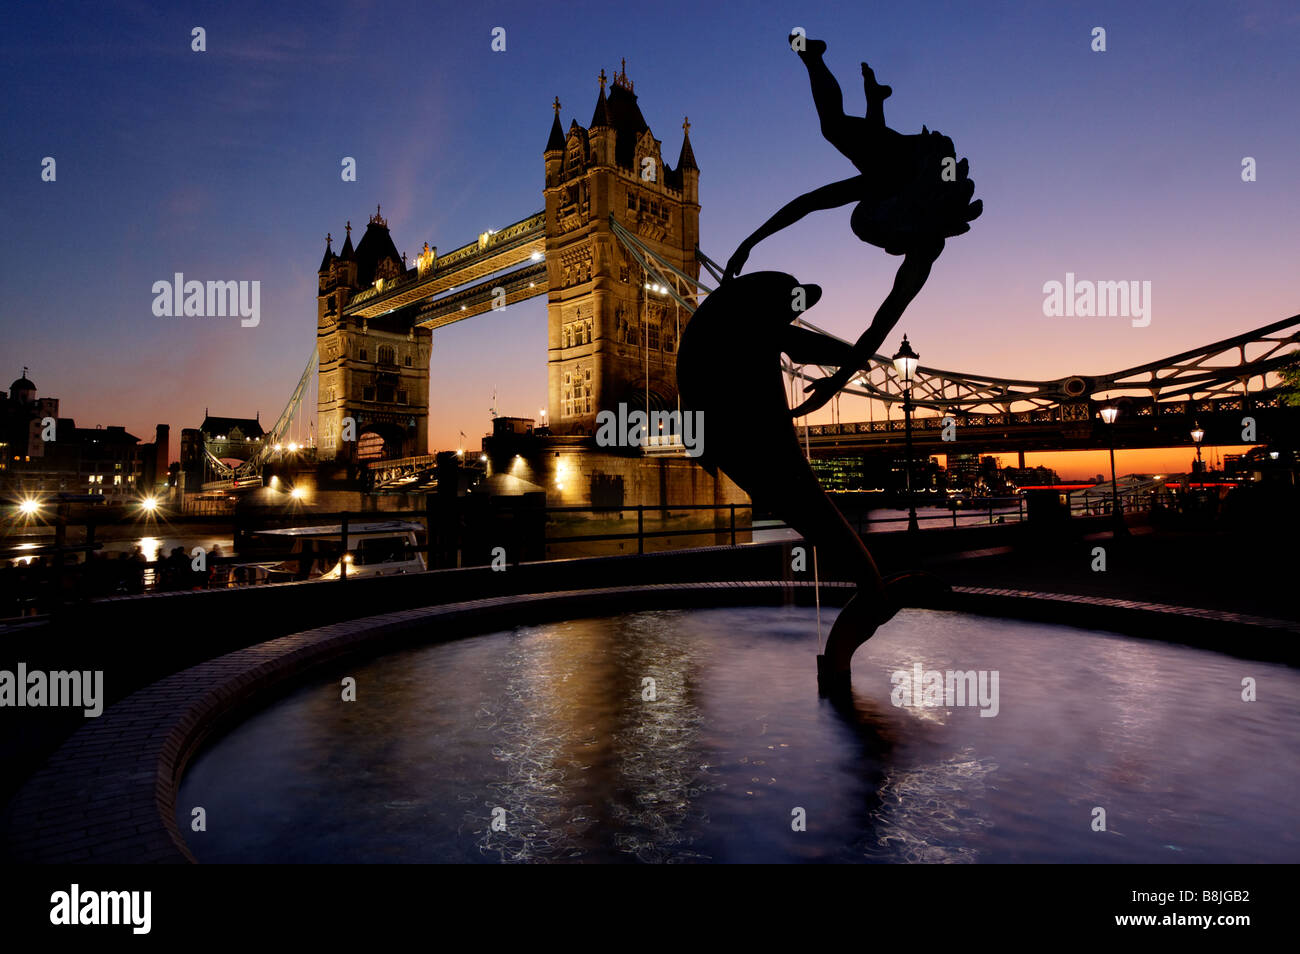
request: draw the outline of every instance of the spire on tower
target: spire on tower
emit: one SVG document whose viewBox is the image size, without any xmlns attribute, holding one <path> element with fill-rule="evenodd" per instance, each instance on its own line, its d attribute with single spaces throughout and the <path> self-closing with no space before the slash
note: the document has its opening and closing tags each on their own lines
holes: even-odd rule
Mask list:
<svg viewBox="0 0 1300 954">
<path fill-rule="evenodd" d="M 605 127 L 610 125 L 608 117 L 607 102 L 605 91 L 605 76 L 603 68 L 599 77 L 600 83 L 600 89 L 597 102 L 590 125 L 591 128 L 601 127 Z"/>
<path fill-rule="evenodd" d="M 565 139 L 559 118 L 561 105 L 557 95 L 554 101 L 554 118 L 546 146 L 545 152 L 563 151 L 565 147 Z"/>
<path fill-rule="evenodd" d="M 677 170 L 690 169 L 698 170 L 693 150 L 690 143 L 689 134 L 691 125 L 687 116 L 683 123 L 684 136 L 682 146 L 677 165 Z"/>
<path fill-rule="evenodd" d="M 346 225 L 347 234 L 345 239 L 345 243 L 338 257 L 342 261 L 350 261 L 354 259 L 354 250 L 351 238 L 351 226 L 349 220 Z"/>
<path fill-rule="evenodd" d="M 327 246 L 319 268 L 317 272 L 326 272 L 335 257 L 331 249 L 332 234 L 327 233 Z"/>
<path fill-rule="evenodd" d="M 613 85 L 621 87 L 625 89 L 629 92 L 634 92 L 633 82 L 628 79 L 626 72 L 626 60 L 624 57 L 621 62 L 621 67 L 620 72 L 613 77 Z"/>
</svg>

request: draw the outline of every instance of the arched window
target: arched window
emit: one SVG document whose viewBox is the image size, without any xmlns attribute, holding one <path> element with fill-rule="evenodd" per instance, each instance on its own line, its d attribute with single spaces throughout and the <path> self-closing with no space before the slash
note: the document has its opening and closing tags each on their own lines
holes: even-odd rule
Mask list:
<svg viewBox="0 0 1300 954">
<path fill-rule="evenodd" d="M 392 346 L 386 345 L 381 345 L 378 350 L 378 363 L 383 364 L 392 365 L 396 364 L 395 350 Z"/>
</svg>

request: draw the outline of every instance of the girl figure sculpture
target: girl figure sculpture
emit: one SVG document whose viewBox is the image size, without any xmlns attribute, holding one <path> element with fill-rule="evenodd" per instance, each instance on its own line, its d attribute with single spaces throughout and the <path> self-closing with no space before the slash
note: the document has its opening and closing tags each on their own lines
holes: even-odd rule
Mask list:
<svg viewBox="0 0 1300 954">
<path fill-rule="evenodd" d="M 882 344 L 924 284 L 947 239 L 970 230 L 968 223 L 982 213 L 982 201 L 971 201 L 974 189 L 965 158 L 958 163 L 951 139 L 924 127 L 919 135 L 903 135 L 885 126 L 883 103 L 893 92 L 889 86 L 879 84 L 867 63 L 861 63 L 867 107 L 865 118 L 845 115 L 841 88 L 823 60 L 827 43 L 794 34 L 788 38 L 807 68 L 823 136 L 859 169 L 859 175 L 821 187 L 789 202 L 743 242 L 728 262 L 723 281 L 739 273 L 756 243 L 815 211 L 857 203 L 850 220 L 851 229 L 862 241 L 903 257 L 893 287 L 866 330 L 853 347 L 851 359 L 832 376 L 820 379 L 805 389 L 813 395 L 791 412 L 797 417 L 822 407 L 862 369 Z"/>
</svg>

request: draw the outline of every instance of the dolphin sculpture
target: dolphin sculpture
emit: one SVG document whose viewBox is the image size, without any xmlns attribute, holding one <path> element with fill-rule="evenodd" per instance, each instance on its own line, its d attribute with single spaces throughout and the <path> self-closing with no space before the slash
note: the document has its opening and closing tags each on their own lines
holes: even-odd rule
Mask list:
<svg viewBox="0 0 1300 954">
<path fill-rule="evenodd" d="M 821 296 L 820 286 L 802 283 L 787 273 L 764 271 L 728 279 L 699 306 L 683 331 L 676 363 L 678 386 L 683 409 L 703 413 L 710 433 L 698 462 L 714 473 L 719 469 L 752 496 L 775 511 L 836 567 L 847 574 L 859 588 L 837 617 L 818 662 L 819 685 L 825 695 L 848 691 L 851 655 L 921 587 L 933 587 L 933 579 L 917 573 L 884 579 L 865 544 L 823 490 L 802 449 L 786 395 L 780 355 L 785 352 L 793 362 L 841 367 L 853 360 L 854 346 L 792 323 L 802 310 L 814 306 Z"/>
</svg>

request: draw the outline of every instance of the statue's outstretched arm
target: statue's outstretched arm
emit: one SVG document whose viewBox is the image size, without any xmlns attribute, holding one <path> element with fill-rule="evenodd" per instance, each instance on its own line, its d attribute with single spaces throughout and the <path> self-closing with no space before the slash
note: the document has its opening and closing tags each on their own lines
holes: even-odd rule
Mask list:
<svg viewBox="0 0 1300 954">
<path fill-rule="evenodd" d="M 857 374 L 865 368 L 872 355 L 877 352 L 908 306 L 924 286 L 934 262 L 942 251 L 945 242 L 938 238 L 933 245 L 907 253 L 897 272 L 893 287 L 876 313 L 871 324 L 854 345 L 849 358 L 834 375 L 815 381 L 805 389 L 811 396 L 791 412 L 794 417 L 809 414 L 823 406 Z"/>
<path fill-rule="evenodd" d="M 754 246 L 767 237 L 793 224 L 811 212 L 838 207 L 863 199 L 864 176 L 857 176 L 850 179 L 835 182 L 800 196 L 785 205 L 750 236 L 743 241 L 729 260 L 723 277 L 723 281 L 739 273 Z"/>
<path fill-rule="evenodd" d="M 794 364 L 809 364 L 829 367 L 840 368 L 855 359 L 855 346 L 825 334 L 806 328 L 791 325 L 783 330 L 781 339 L 782 349 Z"/>
</svg>

